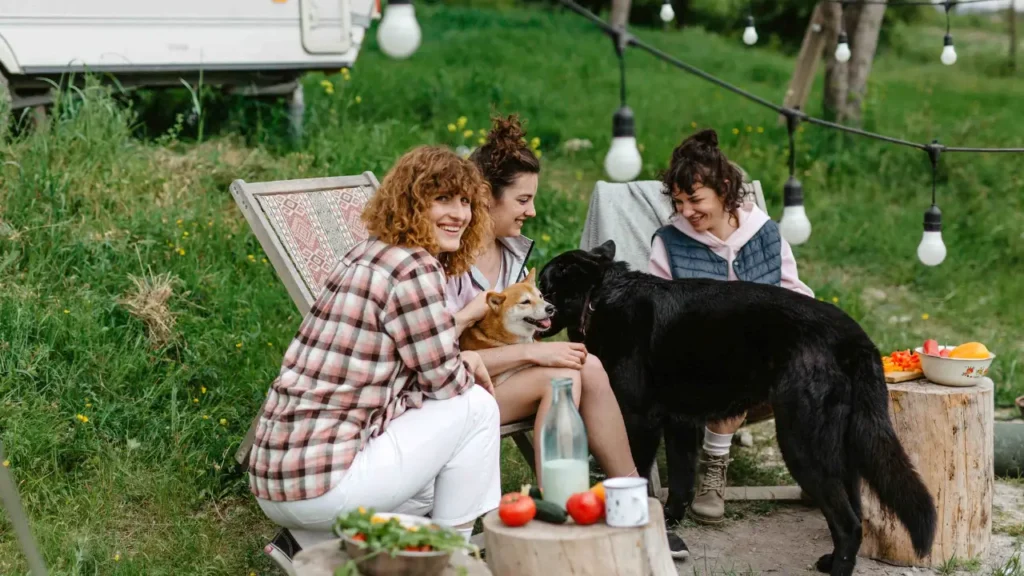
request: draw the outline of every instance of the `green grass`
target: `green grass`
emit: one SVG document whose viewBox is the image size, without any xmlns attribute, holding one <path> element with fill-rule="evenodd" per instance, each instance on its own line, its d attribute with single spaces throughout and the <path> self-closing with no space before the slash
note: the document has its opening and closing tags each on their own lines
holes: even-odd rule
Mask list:
<svg viewBox="0 0 1024 576">
<path fill-rule="evenodd" d="M 484 129 L 491 111 L 519 112 L 542 143 L 544 170 L 537 217 L 526 232 L 540 241 L 533 264 L 576 246 L 594 181 L 599 179 L 617 98 L 617 70 L 609 43 L 578 19 L 537 9 L 496 12 L 420 7 L 425 42 L 419 54 L 405 62 L 386 61 L 372 43 L 365 48 L 349 82 L 333 73 L 334 94 L 326 94 L 319 73 L 306 78 L 308 114 L 306 138 L 295 147 L 284 142 L 284 109 L 205 93 L 202 143 L 194 142 L 187 98 L 178 109 L 152 93 L 133 98 L 143 126 L 121 98 L 111 98 L 95 87 L 65 95 L 44 129 L 23 131 L 0 149 L 0 418 L 8 459 L 47 560 L 55 574 L 237 574 L 270 570 L 259 549 L 272 534 L 231 457 L 275 373 L 300 318 L 227 191 L 229 182 L 350 174 L 371 170 L 381 178 L 398 155 L 417 144 L 474 142 L 446 126 L 466 115 L 468 130 Z M 836 135 L 810 126 L 798 135 L 798 166 L 814 231 L 809 244 L 795 248 L 803 280 L 858 319 L 884 351 L 915 346 L 928 337 L 955 342 L 980 339 L 999 355 L 992 370 L 1000 406 L 1024 392 L 1019 327 L 1024 321 L 1019 280 L 1024 244 L 1020 158 L 948 154 L 942 161 L 939 194 L 949 255 L 942 267 L 926 269 L 914 257 L 929 193 L 926 156 L 918 152 Z M 915 140 L 979 146 L 1024 145 L 1023 81 L 883 55 L 873 68 L 865 116 L 867 128 Z M 785 169 L 785 133 L 772 114 L 638 53 L 628 54 L 629 92 L 646 161 L 644 177 L 653 177 L 691 125 L 716 127 L 728 154 L 762 182 L 772 216 L 779 217 Z M 693 30 L 681 33 L 639 32 L 648 40 L 768 99 L 780 101 L 792 68 L 792 59 Z M 122 301 L 136 289 L 132 277 L 158 280 L 161 274 L 175 279 L 166 307 L 175 320 L 168 341 L 154 347 L 143 322 Z M 6 521 L 0 527 L 0 574 L 17 574 L 26 569 Z M 531 479 L 508 442 L 504 452 L 506 490 Z M 589 138 L 595 148 L 571 154 L 560 148 L 570 138 Z M 885 300 L 865 298 L 882 290 Z"/>
</svg>

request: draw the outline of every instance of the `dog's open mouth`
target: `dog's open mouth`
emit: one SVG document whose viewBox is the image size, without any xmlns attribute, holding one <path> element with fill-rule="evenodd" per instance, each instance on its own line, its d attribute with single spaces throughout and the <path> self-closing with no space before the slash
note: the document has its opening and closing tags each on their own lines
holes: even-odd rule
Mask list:
<svg viewBox="0 0 1024 576">
<path fill-rule="evenodd" d="M 542 331 L 551 328 L 551 321 L 550 317 L 540 319 L 536 319 L 527 317 L 523 319 L 528 323 L 535 326 Z"/>
</svg>

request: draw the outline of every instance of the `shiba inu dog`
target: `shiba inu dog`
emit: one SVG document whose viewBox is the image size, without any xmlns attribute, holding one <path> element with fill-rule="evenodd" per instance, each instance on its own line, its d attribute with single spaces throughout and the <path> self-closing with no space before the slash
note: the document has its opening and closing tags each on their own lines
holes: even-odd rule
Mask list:
<svg viewBox="0 0 1024 576">
<path fill-rule="evenodd" d="M 501 292 L 488 292 L 487 297 L 488 311 L 483 319 L 466 329 L 460 338 L 460 349 L 465 350 L 479 350 L 515 344 L 529 343 L 537 340 L 539 335 L 549 329 L 555 311 L 553 306 L 545 300 L 535 284 L 536 269 L 531 269 L 527 277 L 521 282 L 511 285 Z M 519 369 L 515 369 L 492 377 L 494 384 L 502 382 Z"/>
</svg>

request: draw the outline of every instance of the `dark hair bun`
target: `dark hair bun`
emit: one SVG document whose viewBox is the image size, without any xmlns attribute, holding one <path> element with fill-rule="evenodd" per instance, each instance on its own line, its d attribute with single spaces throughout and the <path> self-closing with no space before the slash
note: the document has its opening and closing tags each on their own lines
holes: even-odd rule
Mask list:
<svg viewBox="0 0 1024 576">
<path fill-rule="evenodd" d="M 493 125 L 488 137 L 488 143 L 493 148 L 490 152 L 490 160 L 494 165 L 499 165 L 512 158 L 517 158 L 525 145 L 523 141 L 525 133 L 517 115 L 513 114 L 506 118 L 496 117 L 492 120 Z"/>
<path fill-rule="evenodd" d="M 700 143 L 716 148 L 718 145 L 718 140 L 717 133 L 712 129 L 704 129 L 690 137 Z"/>
</svg>

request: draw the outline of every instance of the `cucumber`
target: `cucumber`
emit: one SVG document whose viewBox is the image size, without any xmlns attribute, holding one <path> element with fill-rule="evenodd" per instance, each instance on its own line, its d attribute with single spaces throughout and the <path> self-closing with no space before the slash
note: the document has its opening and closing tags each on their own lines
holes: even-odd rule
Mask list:
<svg viewBox="0 0 1024 576">
<path fill-rule="evenodd" d="M 542 500 L 542 492 L 540 488 L 528 484 L 522 486 L 520 492 L 529 496 L 533 499 L 536 509 L 535 519 L 546 522 L 556 524 L 561 524 L 567 521 L 568 516 L 565 510 L 560 506 L 554 503 Z"/>
<path fill-rule="evenodd" d="M 535 519 L 554 524 L 564 524 L 567 520 L 567 513 L 557 504 L 539 499 L 534 500 L 536 510 Z"/>
</svg>

